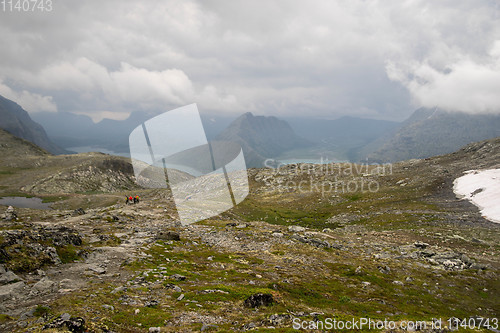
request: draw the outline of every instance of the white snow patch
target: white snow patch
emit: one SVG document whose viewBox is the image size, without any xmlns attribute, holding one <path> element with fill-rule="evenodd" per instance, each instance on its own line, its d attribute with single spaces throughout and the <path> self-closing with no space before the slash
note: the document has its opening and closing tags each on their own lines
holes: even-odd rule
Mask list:
<svg viewBox="0 0 500 333">
<path fill-rule="evenodd" d="M 483 217 L 493 222 L 500 223 L 500 169 L 490 169 L 481 171 L 473 170 L 467 171 L 465 175 L 454 180 L 454 192 L 458 197 L 466 199 L 470 201 L 479 208 Z"/>
</svg>

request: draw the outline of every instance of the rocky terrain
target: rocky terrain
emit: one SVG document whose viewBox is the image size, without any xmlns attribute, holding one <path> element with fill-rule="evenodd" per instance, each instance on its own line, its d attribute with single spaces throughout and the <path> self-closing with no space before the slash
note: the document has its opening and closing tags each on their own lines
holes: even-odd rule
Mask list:
<svg viewBox="0 0 500 333">
<path fill-rule="evenodd" d="M 452 191 L 452 182 L 466 170 L 500 168 L 500 138 L 469 145 L 454 153 L 422 160 L 411 160 L 392 165 L 310 164 L 287 165 L 277 169 L 249 169 L 250 194 L 240 205 L 218 216 L 187 226 L 179 224 L 169 191 L 164 189 L 142 189 L 134 185 L 130 164 L 126 159 L 99 154 L 51 156 L 5 134 L 0 167 L 0 196 L 37 196 L 52 204 L 48 210 L 0 207 L 0 332 L 217 332 L 256 330 L 264 332 L 293 332 L 293 320 L 314 322 L 330 318 L 341 320 L 365 318 L 396 321 L 419 320 L 430 323 L 437 318 L 500 318 L 500 294 L 500 225 L 483 219 L 477 208 L 468 202 L 456 198 Z M 140 195 L 141 203 L 126 206 L 125 195 Z M 14 154 L 23 148 L 26 154 Z"/>
</svg>

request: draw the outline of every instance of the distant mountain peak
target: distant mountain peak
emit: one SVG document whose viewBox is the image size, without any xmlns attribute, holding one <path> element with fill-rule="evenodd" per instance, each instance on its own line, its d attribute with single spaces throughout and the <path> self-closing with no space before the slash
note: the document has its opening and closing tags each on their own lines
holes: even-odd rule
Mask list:
<svg viewBox="0 0 500 333">
<path fill-rule="evenodd" d="M 48 137 L 43 127 L 39 124 L 31 119 L 28 113 L 17 103 L 2 96 L 0 96 L 0 127 L 15 136 L 24 139 L 33 143 L 40 147 L 41 147 L 52 153 L 57 154 L 67 153 L 68 152 L 53 143 Z"/>
<path fill-rule="evenodd" d="M 229 141 L 237 142 L 242 146 L 245 156 L 248 165 L 254 167 L 263 167 L 263 161 L 267 158 L 274 158 L 286 151 L 298 148 L 305 147 L 310 145 L 309 141 L 298 136 L 286 121 L 270 116 L 254 116 L 250 111 L 242 115 L 235 120 L 221 133 L 216 138 L 216 140 Z"/>
<path fill-rule="evenodd" d="M 416 158 L 426 158 L 432 156 L 450 153 L 469 143 L 489 139 L 500 136 L 500 115 L 486 114 L 472 114 L 461 112 L 449 111 L 436 107 L 430 108 L 419 108 L 393 132 L 366 147 L 365 154 L 369 160 L 379 162 L 393 162 Z"/>
</svg>

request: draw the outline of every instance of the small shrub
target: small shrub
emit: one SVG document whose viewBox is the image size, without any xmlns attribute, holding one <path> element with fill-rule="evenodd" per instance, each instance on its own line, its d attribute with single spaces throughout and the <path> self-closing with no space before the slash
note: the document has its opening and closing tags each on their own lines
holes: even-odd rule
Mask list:
<svg viewBox="0 0 500 333">
<path fill-rule="evenodd" d="M 339 302 L 343 304 L 348 303 L 351 301 L 350 297 L 343 295 L 345 296 L 341 296 L 339 299 Z"/>
</svg>

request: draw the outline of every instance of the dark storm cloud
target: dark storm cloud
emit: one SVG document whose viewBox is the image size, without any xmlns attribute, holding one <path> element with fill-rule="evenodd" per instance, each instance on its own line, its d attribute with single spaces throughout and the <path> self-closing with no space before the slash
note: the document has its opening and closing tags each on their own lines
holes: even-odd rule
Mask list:
<svg viewBox="0 0 500 333">
<path fill-rule="evenodd" d="M 402 119 L 416 106 L 434 106 L 470 112 L 498 112 L 500 106 L 500 47 L 498 9 L 492 1 L 326 1 L 271 1 L 261 2 L 239 1 L 54 1 L 51 13 L 0 13 L 0 41 L 4 46 L 0 51 L 0 93 L 19 102 L 31 112 L 63 110 L 89 114 L 97 118 L 108 116 L 122 118 L 133 110 L 154 110 L 158 111 L 195 102 L 206 111 L 240 113 L 246 111 L 267 114 L 334 117 L 343 114 Z"/>
</svg>

